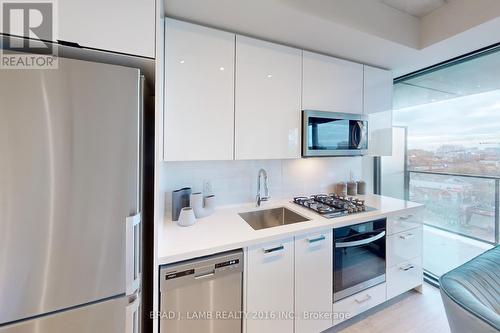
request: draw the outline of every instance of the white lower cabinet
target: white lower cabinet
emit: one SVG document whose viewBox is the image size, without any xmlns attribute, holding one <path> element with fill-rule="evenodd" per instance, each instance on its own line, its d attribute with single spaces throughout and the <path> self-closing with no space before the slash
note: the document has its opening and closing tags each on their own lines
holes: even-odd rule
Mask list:
<svg viewBox="0 0 500 333">
<path fill-rule="evenodd" d="M 294 323 L 293 319 L 294 301 L 294 238 L 290 238 L 255 246 L 249 247 L 247 253 L 246 280 L 246 309 L 247 313 L 246 328 L 246 333 L 286 333 L 293 332 Z"/>
<path fill-rule="evenodd" d="M 246 333 L 317 333 L 328 329 L 413 288 L 420 286 L 423 282 L 422 253 L 422 240 L 421 211 L 414 209 L 401 212 L 387 218 L 386 257 L 386 282 L 375 286 L 333 303 L 333 230 L 328 229 L 253 246 L 247 248 L 246 269 L 246 308 L 247 316 L 245 322 Z"/>
<path fill-rule="evenodd" d="M 423 222 L 422 221 L 422 209 L 419 209 L 416 211 L 407 212 L 387 217 L 387 234 L 390 235 L 422 226 Z"/>
<path fill-rule="evenodd" d="M 402 262 L 422 255 L 422 227 L 418 227 L 416 228 L 401 232 L 397 234 L 387 236 L 387 245 L 386 249 L 387 253 L 386 258 L 387 263 L 387 267 L 391 267 Z"/>
<path fill-rule="evenodd" d="M 405 261 L 388 268 L 386 277 L 387 285 L 387 298 L 389 299 L 401 294 L 422 284 L 423 282 L 423 278 L 422 257 L 420 256 L 407 261 Z"/>
<path fill-rule="evenodd" d="M 333 309 L 334 315 L 333 320 L 333 324 L 336 325 L 357 315 L 379 304 L 383 303 L 386 299 L 386 284 L 383 283 L 341 300 L 333 304 Z"/>
<path fill-rule="evenodd" d="M 422 264 L 423 246 L 422 208 L 416 211 L 406 212 L 395 216 L 389 217 L 387 221 L 387 227 L 388 235 L 386 239 L 386 258 L 387 266 L 386 273 L 387 295 L 388 299 L 392 298 L 423 284 L 423 268 Z"/>
<path fill-rule="evenodd" d="M 295 333 L 317 333 L 332 327 L 331 311 L 332 312 L 332 295 L 333 282 L 332 273 L 333 269 L 332 256 L 332 229 L 322 232 L 295 237 Z"/>
</svg>

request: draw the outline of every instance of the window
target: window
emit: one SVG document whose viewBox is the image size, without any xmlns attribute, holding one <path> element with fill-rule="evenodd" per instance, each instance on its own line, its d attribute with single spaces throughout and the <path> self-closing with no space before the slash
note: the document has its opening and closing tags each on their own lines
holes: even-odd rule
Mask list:
<svg viewBox="0 0 500 333">
<path fill-rule="evenodd" d="M 429 70 L 396 80 L 394 87 L 394 153 L 392 157 L 381 158 L 381 194 L 407 199 L 425 204 L 424 249 L 424 268 L 429 276 L 438 277 L 498 243 L 499 232 L 500 152 L 500 51 L 492 49 Z"/>
</svg>

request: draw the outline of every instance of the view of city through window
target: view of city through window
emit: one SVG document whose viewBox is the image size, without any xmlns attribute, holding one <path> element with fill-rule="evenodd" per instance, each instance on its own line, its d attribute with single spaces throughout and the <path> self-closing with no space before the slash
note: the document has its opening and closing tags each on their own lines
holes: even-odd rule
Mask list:
<svg viewBox="0 0 500 333">
<path fill-rule="evenodd" d="M 426 204 L 430 224 L 489 242 L 495 242 L 495 178 L 481 178 L 484 176 L 500 177 L 500 91 L 493 91 L 401 109 L 395 113 L 395 123 L 408 124 L 408 145 L 407 156 L 410 175 L 410 198 Z M 457 175 L 469 175 L 481 177 L 461 177 Z M 421 173 L 417 171 L 425 171 L 434 173 Z M 441 174 L 455 174 L 453 176 Z"/>
<path fill-rule="evenodd" d="M 382 177 L 382 187 L 404 186 L 404 197 L 425 204 L 424 253 L 424 269 L 432 275 L 439 276 L 473 257 L 498 242 L 500 175 L 500 53 L 492 53 L 395 83 L 394 125 L 404 129 L 404 135 L 399 135 L 397 145 L 404 146 L 404 163 L 398 163 L 403 181 L 397 183 L 390 173 Z M 382 159 L 382 168 L 394 168 L 396 156 L 386 160 Z"/>
<path fill-rule="evenodd" d="M 481 175 L 500 176 L 500 89 L 495 91 L 462 97 L 396 110 L 394 122 L 401 124 L 411 124 L 408 139 L 408 148 L 409 166 L 411 170 L 424 171 L 435 171 L 455 173 Z"/>
</svg>

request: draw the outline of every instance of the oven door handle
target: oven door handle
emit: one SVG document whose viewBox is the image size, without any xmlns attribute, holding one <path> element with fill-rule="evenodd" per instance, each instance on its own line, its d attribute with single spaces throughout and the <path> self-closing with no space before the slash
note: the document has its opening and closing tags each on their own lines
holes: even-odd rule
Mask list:
<svg viewBox="0 0 500 333">
<path fill-rule="evenodd" d="M 367 244 L 375 241 L 380 239 L 386 235 L 386 231 L 383 231 L 378 234 L 372 237 L 365 239 L 355 241 L 347 242 L 336 242 L 335 245 L 336 248 L 342 248 L 358 246 Z"/>
</svg>

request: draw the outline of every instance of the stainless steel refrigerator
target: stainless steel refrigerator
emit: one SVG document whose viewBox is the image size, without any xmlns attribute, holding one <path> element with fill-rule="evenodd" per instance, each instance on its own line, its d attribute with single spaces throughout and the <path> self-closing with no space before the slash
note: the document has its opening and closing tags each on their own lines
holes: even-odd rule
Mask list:
<svg viewBox="0 0 500 333">
<path fill-rule="evenodd" d="M 141 238 L 142 85 L 139 69 L 60 58 L 58 69 L 32 70 L 0 70 L 0 333 L 119 333 L 140 332 L 140 260 Z"/>
</svg>

